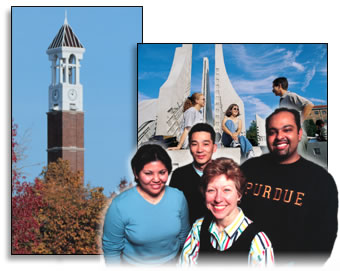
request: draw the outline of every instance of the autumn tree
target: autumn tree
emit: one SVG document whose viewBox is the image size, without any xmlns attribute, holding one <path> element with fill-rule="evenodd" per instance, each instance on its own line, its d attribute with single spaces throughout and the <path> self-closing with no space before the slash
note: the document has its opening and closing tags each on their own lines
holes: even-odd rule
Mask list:
<svg viewBox="0 0 340 271">
<path fill-rule="evenodd" d="M 22 172 L 22 167 L 18 166 L 18 158 L 23 157 L 20 146 L 16 139 L 18 126 L 12 123 L 12 226 L 11 230 L 12 246 L 12 254 L 102 254 L 100 237 L 101 235 L 104 213 L 108 204 L 108 199 L 104 196 L 102 187 L 92 188 L 88 186 L 84 187 L 82 172 L 75 173 L 70 170 L 69 162 L 59 159 L 56 163 L 51 163 L 43 171 L 41 179 L 37 178 L 32 182 L 28 182 Z"/>
<path fill-rule="evenodd" d="M 18 166 L 19 157 L 23 155 L 20 151 L 21 150 L 16 139 L 17 137 L 18 126 L 12 122 L 11 147 L 11 157 L 12 167 L 11 186 L 12 190 L 11 197 L 11 218 L 11 239 L 12 243 L 11 250 L 12 254 L 31 254 L 34 248 L 38 246 L 41 241 L 40 236 L 40 224 L 38 218 L 39 211 L 44 205 L 41 192 L 42 188 L 42 183 L 37 179 L 33 182 L 28 182 Z"/>
<path fill-rule="evenodd" d="M 128 182 L 125 177 L 123 179 L 122 177 L 118 186 L 119 192 L 120 193 L 132 187 L 133 185 L 133 183 L 132 182 Z"/>
<path fill-rule="evenodd" d="M 107 199 L 103 193 L 103 188 L 96 188 L 84 187 L 83 183 L 82 172 L 73 173 L 70 169 L 69 162 L 58 158 L 57 162 L 49 163 L 48 168 L 43 171 L 41 182 L 43 183 L 42 192 L 44 200 L 46 205 L 40 209 L 39 218 L 41 238 L 41 243 L 34 249 L 34 253 L 41 254 L 101 254 L 101 245 L 97 237 L 101 235 L 101 226 L 103 219 L 103 211 L 107 203 Z"/>
</svg>

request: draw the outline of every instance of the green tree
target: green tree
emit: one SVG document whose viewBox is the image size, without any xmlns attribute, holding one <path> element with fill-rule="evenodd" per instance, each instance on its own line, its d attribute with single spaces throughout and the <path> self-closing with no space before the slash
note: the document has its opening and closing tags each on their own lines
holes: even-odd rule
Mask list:
<svg viewBox="0 0 340 271">
<path fill-rule="evenodd" d="M 253 146 L 258 146 L 257 131 L 257 129 L 256 122 L 253 120 L 250 125 L 248 130 L 246 132 L 246 136 L 247 138 Z"/>
<path fill-rule="evenodd" d="M 307 134 L 307 136 L 309 136 L 314 137 L 317 129 L 316 125 L 312 119 L 309 119 L 304 121 L 303 126 Z"/>
</svg>

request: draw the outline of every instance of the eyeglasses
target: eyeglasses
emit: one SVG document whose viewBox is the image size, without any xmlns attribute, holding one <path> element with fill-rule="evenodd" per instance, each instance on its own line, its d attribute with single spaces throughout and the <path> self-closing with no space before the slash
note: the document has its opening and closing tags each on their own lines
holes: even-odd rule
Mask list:
<svg viewBox="0 0 340 271">
<path fill-rule="evenodd" d="M 233 108 L 233 110 L 239 111 L 239 109 L 237 108 Z"/>
</svg>

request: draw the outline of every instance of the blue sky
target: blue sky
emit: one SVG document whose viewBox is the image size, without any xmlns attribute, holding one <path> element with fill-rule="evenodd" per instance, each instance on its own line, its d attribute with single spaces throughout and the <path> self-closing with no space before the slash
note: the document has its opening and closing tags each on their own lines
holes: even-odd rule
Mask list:
<svg viewBox="0 0 340 271">
<path fill-rule="evenodd" d="M 327 104 L 327 45 L 323 44 L 223 44 L 223 50 L 226 69 L 233 86 L 245 104 L 246 126 L 248 128 L 256 113 L 265 118 L 277 107 L 279 100 L 272 92 L 272 81 L 276 78 L 282 76 L 287 77 L 289 82 L 289 90 L 309 99 L 316 105 Z M 175 48 L 182 44 L 140 44 L 138 48 L 138 101 L 158 97 L 159 89 L 168 77 L 172 64 Z M 212 101 L 214 101 L 214 61 L 215 53 L 213 44 L 193 44 L 191 88 L 193 92 L 201 91 L 203 57 L 209 57 L 210 83 L 210 88 L 212 95 Z"/>
<path fill-rule="evenodd" d="M 132 180 L 132 175 L 129 163 L 131 156 L 136 151 L 136 110 L 134 106 L 137 102 L 136 64 L 137 48 L 137 43 L 142 42 L 142 9 L 137 7 L 133 8 L 87 7 L 80 8 L 48 7 L 41 8 L 31 7 L 14 7 L 12 11 L 12 118 L 19 126 L 19 141 L 24 143 L 26 147 L 26 157 L 22 163 L 24 172 L 30 181 L 41 173 L 42 169 L 47 163 L 47 130 L 48 88 L 51 82 L 50 62 L 46 53 L 48 47 L 64 22 L 66 9 L 68 22 L 86 50 L 81 61 L 80 79 L 84 92 L 85 131 L 85 182 L 93 186 L 103 186 L 105 194 L 115 190 L 122 177 Z"/>
</svg>

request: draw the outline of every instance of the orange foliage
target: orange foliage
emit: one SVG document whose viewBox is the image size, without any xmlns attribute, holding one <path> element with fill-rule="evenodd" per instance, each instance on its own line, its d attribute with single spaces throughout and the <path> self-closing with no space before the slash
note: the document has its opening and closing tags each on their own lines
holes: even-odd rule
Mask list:
<svg viewBox="0 0 340 271">
<path fill-rule="evenodd" d="M 82 173 L 73 173 L 70 169 L 68 161 L 58 159 L 57 163 L 50 163 L 47 169 L 43 173 L 43 184 L 42 193 L 45 204 L 39 211 L 38 218 L 40 225 L 40 235 L 41 241 L 38 246 L 34 247 L 32 252 L 36 254 L 101 254 L 101 244 L 97 237 L 101 235 L 101 228 L 103 217 L 103 211 L 108 203 L 108 200 L 103 193 L 103 188 L 96 188 L 84 187 Z"/>
</svg>

